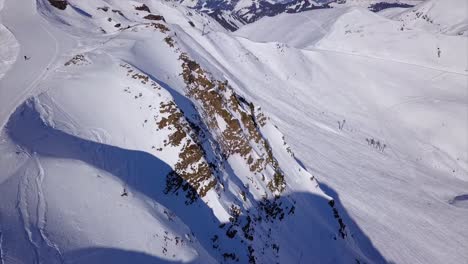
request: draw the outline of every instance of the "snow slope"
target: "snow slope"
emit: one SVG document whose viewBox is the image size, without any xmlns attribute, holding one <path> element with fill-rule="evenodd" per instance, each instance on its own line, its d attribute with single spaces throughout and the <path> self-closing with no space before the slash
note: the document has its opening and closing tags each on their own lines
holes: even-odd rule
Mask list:
<svg viewBox="0 0 468 264">
<path fill-rule="evenodd" d="M 9 30 L 2 24 L 0 24 L 0 79 L 5 73 L 9 69 L 16 59 L 18 51 L 18 44 L 16 40 Z M 0 10 L 4 9 L 3 8 L 4 2 L 0 0 Z M 1 22 L 1 15 L 0 20 Z"/>
<path fill-rule="evenodd" d="M 47 75 L 48 69 L 52 67 L 52 61 L 59 55 L 64 53 L 73 45 L 66 35 L 58 31 L 51 33 L 54 29 L 47 25 L 46 21 L 36 13 L 36 4 L 33 0 L 30 4 L 22 5 L 18 4 L 13 1 L 7 1 L 2 11 L 2 22 L 11 32 L 20 44 L 20 48 L 18 52 L 18 57 L 9 70 L 9 74 L 0 79 L 0 96 L 2 99 L 2 103 L 0 107 L 0 127 L 3 127 L 9 116 L 20 103 L 30 95 L 31 90 L 35 88 L 39 81 Z M 31 25 L 35 25 L 35 30 L 31 30 Z M 24 55 L 31 59 L 29 60 L 23 59 Z"/>
<path fill-rule="evenodd" d="M 304 48 L 315 43 L 324 37 L 330 30 L 330 29 L 337 18 L 347 12 L 347 8 L 335 8 L 331 9 L 327 9 L 311 11 L 295 14 L 282 14 L 277 17 L 266 17 L 253 24 L 246 25 L 234 33 L 235 35 L 244 37 L 259 42 L 273 42 L 277 41 L 298 48 Z M 286 26 L 282 25 L 286 22 Z M 263 30 L 258 30 L 260 28 Z"/>
<path fill-rule="evenodd" d="M 200 258 L 199 262 L 215 263 L 192 236 L 190 229 L 165 204 L 171 204 L 169 197 L 159 194 L 158 189 L 164 185 L 164 175 L 171 170 L 167 163 L 147 153 L 151 147 L 147 142 L 135 139 L 159 139 L 152 134 L 150 127 L 144 128 L 143 118 L 150 118 L 151 111 L 141 111 L 150 104 L 158 105 L 171 97 L 167 93 L 160 96 L 138 81 L 131 78 L 115 78 L 121 75 L 126 76 L 126 71 L 106 55 L 91 57 L 94 65 L 83 71 L 74 68 L 71 72 L 61 72 L 72 76 L 60 77 L 48 84 L 62 89 L 54 89 L 22 105 L 9 121 L 8 134 L 22 149 L 18 155 L 25 162 L 18 168 L 12 168 L 13 173 L 25 174 L 18 179 L 25 182 L 18 184 L 20 215 L 2 221 L 9 231 L 4 234 L 4 241 L 10 241 L 25 231 L 32 233 L 29 239 L 31 246 L 28 250 L 28 240 L 15 242 L 19 249 L 10 248 L 8 242 L 4 247 L 7 256 L 28 263 L 42 259 L 49 263 L 73 262 L 80 263 L 125 262 L 135 258 L 137 254 L 145 254 L 139 263 L 152 263 L 156 260 L 179 261 L 189 262 Z M 3 191 L 8 189 L 16 178 L 11 176 L 2 186 Z M 133 93 L 137 94 L 144 93 L 141 99 L 136 100 Z M 18 156 L 13 153 L 14 157 L 4 157 L 4 163 Z M 37 205 L 37 209 L 28 209 L 28 204 Z M 133 86 L 131 92 L 123 91 L 129 85 Z M 68 80 L 66 87 L 59 86 L 64 80 Z M 35 250 L 37 255 L 23 254 Z M 125 108 L 116 109 L 115 105 L 125 105 Z M 99 77 L 94 75 L 96 68 L 100 71 Z M 128 255 L 122 260 L 118 254 Z M 104 64 L 108 71 L 101 71 Z M 120 194 L 128 192 L 128 197 Z M 159 195 L 165 200 L 156 199 Z M 104 87 L 96 92 L 98 86 Z M 160 142 L 150 142 L 155 145 Z"/>
<path fill-rule="evenodd" d="M 468 23 L 468 2 L 461 0 L 452 0 L 444 1 L 428 0 L 401 14 L 394 17 L 394 19 L 402 21 L 407 28 L 421 28 L 428 31 L 452 35 L 461 35 L 466 36 L 468 31 L 467 25 Z M 450 9 L 450 13 L 446 11 Z"/>
<path fill-rule="evenodd" d="M 8 22 L 21 47 L 19 59 L 1 81 L 4 126 L 0 139 L 0 260 L 5 263 L 163 263 L 174 262 L 207 263 L 387 263 L 461 263 L 468 258 L 467 241 L 468 138 L 467 75 L 461 58 L 463 37 L 438 35 L 420 29 L 400 31 L 398 23 L 358 8 L 319 11 L 265 19 L 244 28 L 232 35 L 205 15 L 165 1 L 69 1 L 64 11 L 54 8 L 45 0 L 23 2 L 7 0 L 10 10 L 30 10 Z M 35 48 L 26 46 L 28 23 L 43 23 L 50 36 L 69 43 L 51 54 L 51 40 L 45 36 L 37 39 Z M 15 101 L 11 88 L 18 83 L 22 96 Z M 277 27 L 277 34 L 261 34 L 266 26 Z M 20 61 L 24 51 L 35 53 L 30 61 Z M 51 66 L 47 74 L 40 74 L 46 65 Z M 435 47 L 441 46 L 440 59 Z"/>
<path fill-rule="evenodd" d="M 288 0 L 284 1 L 272 0 L 192 0 L 188 1 L 182 0 L 177 1 L 177 2 L 194 10 L 200 11 L 207 14 L 219 23 L 225 28 L 230 31 L 235 31 L 245 24 L 252 23 L 264 17 L 270 17 L 285 13 L 298 13 L 310 10 L 324 8 L 329 8 L 328 1 L 298 0 Z"/>
<path fill-rule="evenodd" d="M 363 7 L 367 8 L 371 6 L 379 3 L 398 4 L 416 5 L 422 3 L 420 2 L 424 2 L 424 0 L 346 0 L 344 1 L 333 1 L 330 5 L 333 7 L 348 7 L 352 6 L 359 7 Z"/>
<path fill-rule="evenodd" d="M 297 15 L 293 14 L 284 14 L 277 17 L 264 19 L 253 25 L 248 25 L 235 32 L 236 35 L 262 42 L 278 41 L 298 48 L 326 50 L 401 62 L 458 73 L 465 74 L 468 70 L 468 50 L 466 49 L 467 39 L 458 37 L 436 34 L 418 29 L 406 29 L 403 22 L 391 20 L 363 9 L 354 7 L 345 9 L 308 11 Z M 258 28 L 294 28 L 286 33 L 276 30 L 269 34 L 258 34 L 254 32 L 262 32 Z M 299 34 L 306 31 L 311 33 L 305 34 Z M 280 26 L 286 23 L 287 26 Z"/>
<path fill-rule="evenodd" d="M 279 28 L 279 34 L 260 35 L 266 25 L 297 29 L 303 19 L 282 14 L 276 18 L 261 20 L 236 32 L 240 37 L 236 39 L 222 35 L 210 35 L 211 40 L 200 39 L 207 54 L 213 55 L 225 75 L 240 83 L 239 87 L 248 97 L 262 105 L 284 133 L 297 155 L 310 171 L 339 194 L 344 204 L 358 221 L 387 260 L 399 263 L 458 263 L 467 258 L 468 251 L 461 245 L 466 244 L 466 210 L 460 208 L 463 202 L 457 204 L 467 187 L 467 138 L 468 130 L 467 77 L 464 66 L 466 49 L 457 44 L 466 41 L 461 36 L 446 42 L 446 49 L 461 56 L 439 64 L 433 59 L 437 53 L 422 50 L 410 57 L 396 48 L 409 40 L 405 32 L 374 40 L 374 49 L 363 40 L 364 47 L 353 45 L 356 50 L 353 54 L 342 51 L 346 39 L 336 40 L 337 47 L 332 45 L 328 35 L 344 32 L 344 23 L 333 24 L 332 31 L 321 39 L 312 33 L 309 38 L 328 44 L 329 50 L 304 45 L 303 36 L 289 37 Z M 380 34 L 387 33 L 387 25 L 395 23 L 365 12 L 360 9 L 350 9 L 349 19 L 359 13 L 374 20 L 363 24 L 357 19 L 353 20 L 365 32 L 369 27 Z M 374 138 L 389 147 L 383 155 L 368 145 L 365 139 Z M 387 54 L 371 54 L 376 48 L 393 44 L 396 49 L 389 49 Z M 346 119 L 345 132 L 339 130 L 337 122 Z M 413 33 L 430 36 L 429 32 L 418 31 Z M 426 42 L 413 41 L 414 44 L 429 46 Z M 317 17 L 320 10 L 309 12 Z M 445 36 L 431 36 L 434 41 Z M 225 50 L 238 50 L 231 53 Z M 298 25 L 289 23 L 299 21 Z"/>
<path fill-rule="evenodd" d="M 18 51 L 18 46 L 16 40 L 12 34 L 8 31 L 9 30 L 2 25 L 0 27 L 0 77 L 2 77 L 8 70 L 14 62 L 16 58 Z"/>
<path fill-rule="evenodd" d="M 188 262 L 196 263 L 239 262 L 299 262 L 311 259 L 321 262 L 382 261 L 381 256 L 342 207 L 320 189 L 316 180 L 296 159 L 279 131 L 256 105 L 236 93 L 231 85 L 197 51 L 201 46 L 195 43 L 191 36 L 204 36 L 202 25 L 209 25 L 205 30 L 225 34 L 223 29 L 204 15 L 196 14 L 189 15 L 186 8 L 158 1 L 137 2 L 107 1 L 87 3 L 68 1 L 65 10 L 54 8 L 46 0 L 34 2 L 7 1 L 7 10 L 31 10 L 22 18 L 9 21 L 23 51 L 31 52 L 31 60 L 18 61 L 2 80 L 2 93 L 16 95 L 8 90 L 19 82 L 21 95 L 34 94 L 29 100 L 19 99 L 20 105 L 9 115 L 10 104 L 3 113 L 8 119 L 1 134 L 0 187 L 3 201 L 0 205 L 1 219 L 0 257 L 3 262 L 42 263 L 125 263 L 136 261 L 140 263 Z M 43 24 L 46 35 L 37 39 L 35 48 L 29 47 L 24 19 L 38 23 L 35 2 L 39 12 L 51 24 Z M 50 41 L 61 37 L 77 44 L 60 49 L 47 49 L 59 43 Z M 31 72 L 31 78 L 22 80 L 19 71 L 22 62 L 23 71 Z M 10 105 L 16 107 L 17 100 L 12 100 Z"/>
</svg>

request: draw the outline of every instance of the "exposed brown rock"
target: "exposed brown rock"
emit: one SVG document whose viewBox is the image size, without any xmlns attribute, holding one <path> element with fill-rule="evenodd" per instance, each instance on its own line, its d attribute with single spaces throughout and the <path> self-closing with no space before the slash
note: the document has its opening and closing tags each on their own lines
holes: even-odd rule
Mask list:
<svg viewBox="0 0 468 264">
<path fill-rule="evenodd" d="M 179 190 L 184 191 L 187 204 L 193 203 L 197 198 L 205 196 L 207 192 L 216 186 L 217 182 L 213 175 L 212 168 L 205 159 L 205 154 L 201 146 L 189 136 L 197 133 L 193 131 L 193 128 L 177 105 L 172 101 L 161 102 L 159 108 L 159 113 L 163 116 L 156 123 L 158 129 L 166 129 L 170 132 L 167 139 L 164 142 L 164 147 L 180 147 L 179 159 L 174 166 L 174 171 L 168 174 L 166 178 L 166 182 L 165 193 L 171 192 L 178 194 Z M 128 64 L 124 63 L 119 66 L 125 69 L 127 76 L 133 79 L 141 81 L 141 83 L 149 85 L 155 88 L 158 86 L 149 76 L 137 70 Z M 161 151 L 164 149 L 160 148 L 157 150 Z"/>
<path fill-rule="evenodd" d="M 76 55 L 71 59 L 64 64 L 65 66 L 69 66 L 73 64 L 74 65 L 81 65 L 87 63 L 88 63 L 84 55 L 80 54 L 79 54 L 77 55 Z"/>
<path fill-rule="evenodd" d="M 168 27 L 163 24 L 157 23 L 153 23 L 149 24 L 145 27 L 152 27 L 158 30 L 162 33 L 166 33 L 166 32 L 170 31 Z"/>
<path fill-rule="evenodd" d="M 110 7 L 98 7 L 97 10 L 101 10 L 105 12 L 108 12 L 109 8 Z"/>
<path fill-rule="evenodd" d="M 172 38 L 168 36 L 166 37 L 164 38 L 166 39 L 164 39 L 167 44 L 172 48 L 175 46 L 175 42 L 174 42 L 173 38 Z"/>
<path fill-rule="evenodd" d="M 187 85 L 187 92 L 188 96 L 196 100 L 200 105 L 208 127 L 214 130 L 219 130 L 217 116 L 221 117 L 226 124 L 217 140 L 226 156 L 238 154 L 244 158 L 251 171 L 255 173 L 259 173 L 266 169 L 267 166 L 271 166 L 275 172 L 272 178 L 267 185 L 271 192 L 277 195 L 284 191 L 286 185 L 284 176 L 277 161 L 274 157 L 270 146 L 267 140 L 261 135 L 257 122 L 261 125 L 265 125 L 266 119 L 261 113 L 259 122 L 255 116 L 255 110 L 253 104 L 248 104 L 246 111 L 231 87 L 226 82 L 222 82 L 215 80 L 206 72 L 201 67 L 198 63 L 190 59 L 187 54 L 182 53 L 179 58 L 183 62 L 182 66 L 183 70 L 182 75 Z M 255 158 L 251 144 L 256 144 L 259 148 L 263 149 L 262 157 Z M 240 115 L 240 119 L 235 117 Z"/>
<path fill-rule="evenodd" d="M 151 12 L 148 6 L 144 4 L 140 5 L 142 6 L 136 6 L 135 9 L 139 11 L 145 11 L 149 13 L 151 13 Z"/>
<path fill-rule="evenodd" d="M 166 22 L 163 16 L 159 15 L 149 14 L 150 15 L 146 15 L 146 16 L 142 18 L 149 20 L 162 21 Z"/>
<path fill-rule="evenodd" d="M 61 10 L 65 10 L 68 4 L 69 3 L 65 0 L 49 0 L 49 3 L 56 8 Z"/>
<path fill-rule="evenodd" d="M 204 153 L 201 146 L 191 140 L 188 136 L 187 132 L 191 129 L 188 123 L 186 122 L 183 114 L 172 101 L 166 104 L 162 103 L 160 107 L 160 113 L 169 115 L 161 119 L 158 123 L 159 130 L 166 127 L 174 128 L 174 132 L 170 134 L 166 145 L 179 146 L 184 139 L 186 143 L 179 154 L 179 161 L 174 165 L 175 173 L 182 179 L 178 179 L 174 174 L 170 175 L 167 183 L 172 185 L 165 188 L 168 190 L 177 190 L 182 186 L 184 191 L 188 191 L 186 195 L 189 203 L 193 202 L 199 196 L 204 197 L 210 189 L 216 185 L 217 181 L 212 175 L 212 171 L 209 165 L 204 159 Z"/>
</svg>

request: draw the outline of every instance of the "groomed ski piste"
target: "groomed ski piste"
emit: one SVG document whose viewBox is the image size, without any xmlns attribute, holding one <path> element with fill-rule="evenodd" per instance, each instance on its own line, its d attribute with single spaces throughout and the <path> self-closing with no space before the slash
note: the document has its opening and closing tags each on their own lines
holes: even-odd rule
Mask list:
<svg viewBox="0 0 468 264">
<path fill-rule="evenodd" d="M 98 1 L 67 0 L 66 9 L 56 8 L 48 0 L 0 1 L 0 263 L 412 263 L 465 263 L 468 257 L 468 60 L 466 22 L 461 14 L 451 15 L 453 9 L 462 10 L 468 4 L 462 0 L 439 1 L 429 0 L 408 9 L 385 10 L 377 14 L 356 6 L 287 14 L 262 19 L 231 34 L 207 16 L 171 2 L 151 0 L 139 1 L 102 0 Z"/>
</svg>

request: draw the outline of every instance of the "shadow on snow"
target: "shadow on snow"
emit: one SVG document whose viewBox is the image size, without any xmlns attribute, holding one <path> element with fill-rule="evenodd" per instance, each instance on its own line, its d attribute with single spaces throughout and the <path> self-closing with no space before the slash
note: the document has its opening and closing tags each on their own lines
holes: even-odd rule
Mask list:
<svg viewBox="0 0 468 264">
<path fill-rule="evenodd" d="M 247 262 L 247 245 L 254 245 L 258 250 L 254 254 L 261 257 L 262 247 L 270 246 L 283 240 L 287 242 L 290 256 L 276 255 L 269 249 L 271 261 L 276 261 L 296 259 L 298 264 L 319 261 L 337 262 L 345 252 L 354 252 L 362 261 L 374 263 L 386 263 L 386 261 L 370 240 L 348 214 L 341 204 L 338 194 L 328 186 L 322 185 L 324 191 L 335 199 L 335 205 L 348 228 L 348 235 L 352 236 L 357 245 L 350 245 L 349 240 L 342 240 L 338 235 L 339 226 L 326 199 L 310 193 L 295 193 L 279 198 L 277 202 L 287 205 L 292 205 L 292 200 L 296 208 L 291 216 L 287 216 L 282 220 L 273 220 L 266 217 L 256 223 L 255 237 L 251 242 L 242 232 L 243 224 L 247 221 L 242 214 L 239 218 L 236 237 L 230 239 L 225 235 L 226 229 L 220 228 L 224 225 L 218 221 L 210 207 L 199 199 L 188 207 L 184 202 L 185 196 L 168 195 L 163 192 L 166 182 L 166 175 L 173 170 L 169 165 L 147 152 L 126 149 L 91 141 L 71 135 L 44 123 L 36 109 L 35 101 L 29 100 L 17 109 L 15 113 L 11 116 L 6 128 L 11 139 L 25 150 L 43 156 L 78 160 L 118 177 L 129 187 L 130 192 L 135 191 L 143 194 L 174 212 L 183 223 L 190 228 L 205 250 L 218 260 L 222 259 L 223 253 L 237 253 L 241 263 Z M 142 253 L 112 248 L 89 248 L 65 253 L 65 257 L 70 259 L 72 263 L 166 263 L 170 261 Z M 214 248 L 212 237 L 218 234 L 220 247 Z M 267 230 L 273 226 L 273 231 Z M 307 249 L 303 251 L 305 244 Z M 352 258 L 349 262 L 355 262 Z"/>
</svg>

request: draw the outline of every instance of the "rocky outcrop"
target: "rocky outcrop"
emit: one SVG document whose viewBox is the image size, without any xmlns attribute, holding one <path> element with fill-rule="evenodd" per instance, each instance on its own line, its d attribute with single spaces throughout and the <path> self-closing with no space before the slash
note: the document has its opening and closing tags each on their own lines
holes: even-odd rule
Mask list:
<svg viewBox="0 0 468 264">
<path fill-rule="evenodd" d="M 68 4 L 69 3 L 65 0 L 49 0 L 49 3 L 56 8 L 61 10 L 65 10 Z"/>
</svg>

